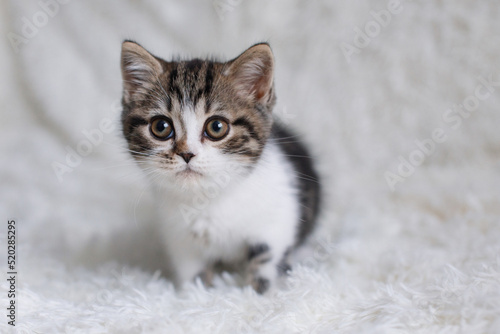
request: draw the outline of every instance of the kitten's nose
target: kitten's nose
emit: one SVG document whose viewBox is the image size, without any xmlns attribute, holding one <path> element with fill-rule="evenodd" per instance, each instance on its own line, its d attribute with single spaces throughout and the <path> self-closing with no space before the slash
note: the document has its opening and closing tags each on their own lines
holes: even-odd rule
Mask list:
<svg viewBox="0 0 500 334">
<path fill-rule="evenodd" d="M 178 153 L 178 155 L 182 157 L 186 163 L 190 163 L 189 162 L 195 155 L 193 153 L 189 152 L 186 152 L 182 153 Z"/>
</svg>

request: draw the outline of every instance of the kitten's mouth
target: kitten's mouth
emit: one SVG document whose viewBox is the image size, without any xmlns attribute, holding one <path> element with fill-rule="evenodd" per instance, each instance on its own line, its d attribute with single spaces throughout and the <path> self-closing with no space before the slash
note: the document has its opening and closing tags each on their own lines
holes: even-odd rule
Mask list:
<svg viewBox="0 0 500 334">
<path fill-rule="evenodd" d="M 202 176 L 204 175 L 192 169 L 188 166 L 183 170 L 181 171 L 176 173 L 177 176 L 190 177 L 197 177 Z"/>
</svg>

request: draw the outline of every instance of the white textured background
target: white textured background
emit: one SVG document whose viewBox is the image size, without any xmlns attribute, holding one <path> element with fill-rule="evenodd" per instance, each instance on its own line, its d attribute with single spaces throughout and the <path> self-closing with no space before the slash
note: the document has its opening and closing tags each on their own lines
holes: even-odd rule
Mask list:
<svg viewBox="0 0 500 334">
<path fill-rule="evenodd" d="M 55 333 L 403 333 L 500 333 L 500 84 L 456 129 L 442 119 L 447 109 L 473 95 L 481 77 L 500 81 L 500 5 L 493 1 L 401 1 L 400 11 L 349 63 L 339 49 L 342 42 L 353 44 L 355 26 L 363 29 L 373 18 L 369 12 L 385 9 L 391 1 L 217 1 L 224 9 L 219 14 L 211 1 L 69 1 L 15 53 L 8 39 L 8 33 L 22 34 L 23 18 L 31 21 L 43 7 L 36 1 L 3 0 L 0 4 L 0 211 L 2 246 L 5 240 L 7 218 L 17 219 L 19 245 L 18 332 Z M 157 269 L 162 269 L 154 232 L 147 225 L 154 218 L 150 197 L 137 169 L 123 149 L 118 127 L 59 183 L 51 165 L 55 161 L 64 163 L 67 145 L 74 148 L 85 138 L 81 131 L 97 128 L 103 117 L 118 121 L 117 103 L 122 92 L 119 65 L 120 44 L 125 37 L 136 40 L 157 55 L 169 58 L 174 54 L 188 56 L 215 55 L 230 59 L 255 42 L 269 41 L 276 55 L 277 110 L 308 142 L 318 160 L 326 194 L 322 225 L 282 286 L 264 297 L 232 286 L 231 277 L 221 278 L 211 291 L 193 283 L 179 294 Z M 430 138 L 435 128 L 442 128 L 446 137 L 414 172 L 391 191 L 383 175 L 387 170 L 397 172 L 399 155 L 407 159 L 417 148 L 415 141 Z M 1 279 L 0 302 L 6 306 L 6 281 Z M 0 316 L 0 331 L 8 329 L 4 315 Z"/>
</svg>

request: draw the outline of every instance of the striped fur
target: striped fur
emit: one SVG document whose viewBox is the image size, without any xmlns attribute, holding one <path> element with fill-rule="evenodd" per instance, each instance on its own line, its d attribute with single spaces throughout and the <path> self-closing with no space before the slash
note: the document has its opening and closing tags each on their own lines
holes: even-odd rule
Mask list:
<svg viewBox="0 0 500 334">
<path fill-rule="evenodd" d="M 241 84 L 228 73 L 231 69 L 231 62 L 226 63 L 196 59 L 186 61 L 170 62 L 154 57 L 151 62 L 155 61 L 161 66 L 150 66 L 150 70 L 144 69 L 145 73 L 128 74 L 126 61 L 122 62 L 124 69 L 124 80 L 137 82 L 143 78 L 144 82 L 139 90 L 134 86 L 128 91 L 126 86 L 123 100 L 124 108 L 122 118 L 124 133 L 131 150 L 144 152 L 148 154 L 157 152 L 158 144 L 156 140 L 144 136 L 143 127 L 148 125 L 150 119 L 159 114 L 163 114 L 172 118 L 178 118 L 180 128 L 184 127 L 181 114 L 188 111 L 196 112 L 200 121 L 215 115 L 221 115 L 231 121 L 232 129 L 231 134 L 225 140 L 211 144 L 226 153 L 239 156 L 240 160 L 251 163 L 257 160 L 268 137 L 272 126 L 271 112 L 275 99 L 271 84 L 266 101 L 254 101 L 241 95 L 249 93 L 243 89 Z M 172 145 L 170 155 L 177 154 L 176 148 L 183 147 L 182 138 L 177 138 L 176 145 Z M 133 70 L 139 60 L 131 60 L 131 55 L 123 57 L 129 60 L 129 69 Z M 125 42 L 135 48 L 140 48 L 137 44 L 130 42 Z M 161 71 L 155 72 L 155 68 L 161 67 Z"/>
<path fill-rule="evenodd" d="M 276 100 L 273 81 L 274 61 L 270 48 L 266 43 L 254 45 L 236 58 L 227 62 L 196 59 L 169 62 L 154 56 L 135 42 L 125 41 L 122 48 L 122 71 L 124 83 L 122 123 L 123 131 L 131 153 L 162 187 L 160 197 L 166 196 L 163 205 L 169 208 L 166 216 L 172 220 L 165 223 L 165 238 L 177 237 L 167 241 L 167 249 L 173 259 L 179 283 L 201 272 L 214 263 L 248 261 L 251 275 L 248 282 L 259 292 L 263 292 L 274 279 L 278 270 L 287 267 L 286 255 L 293 246 L 300 244 L 311 231 L 318 211 L 319 185 L 311 162 L 303 145 L 285 144 L 291 141 L 280 141 L 280 137 L 290 137 L 287 131 L 273 123 L 272 110 Z M 232 198 L 247 197 L 254 192 L 254 210 L 261 210 L 263 217 L 275 216 L 273 233 L 275 240 L 265 235 L 265 224 L 261 228 L 261 233 L 243 232 L 252 220 L 257 230 L 265 221 L 257 223 L 249 211 L 253 204 L 237 209 L 242 203 L 231 203 Z M 207 204 L 201 209 L 191 202 L 215 180 L 220 180 L 223 173 L 230 180 L 216 192 L 217 202 Z M 207 124 L 214 119 L 228 126 L 226 134 L 219 139 L 208 135 Z M 222 203 L 229 209 L 224 216 L 218 208 L 213 215 L 219 217 L 215 223 L 210 212 Z M 173 128 L 172 136 L 158 138 L 158 131 Z M 203 244 L 204 253 L 190 258 L 185 254 L 190 254 Z M 226 233 L 239 242 L 231 242 L 220 236 Z M 183 206 L 196 213 L 186 216 Z M 158 119 L 162 120 L 157 130 L 152 124 Z M 216 235 L 217 223 L 225 227 Z M 206 258 L 198 266 L 199 258 Z M 245 228 L 239 228 L 237 224 L 244 224 Z M 242 188 L 247 182 L 249 189 Z"/>
</svg>

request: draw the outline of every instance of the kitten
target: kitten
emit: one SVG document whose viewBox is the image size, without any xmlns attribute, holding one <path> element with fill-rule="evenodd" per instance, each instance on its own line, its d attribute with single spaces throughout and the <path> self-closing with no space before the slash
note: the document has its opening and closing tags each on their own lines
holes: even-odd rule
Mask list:
<svg viewBox="0 0 500 334">
<path fill-rule="evenodd" d="M 211 269 L 217 264 L 244 265 L 246 281 L 259 293 L 266 291 L 279 274 L 288 271 L 287 256 L 292 249 L 301 244 L 314 227 L 319 207 L 319 187 L 318 178 L 307 151 L 288 130 L 273 121 L 272 110 L 276 100 L 273 83 L 274 59 L 269 44 L 263 43 L 252 46 L 235 59 L 225 62 L 198 59 L 168 62 L 152 55 L 137 43 L 125 41 L 122 46 L 121 64 L 123 80 L 123 109 L 122 118 L 123 132 L 132 155 L 154 182 L 162 219 L 159 223 L 166 250 L 174 266 L 176 286 L 199 275 L 209 280 Z"/>
</svg>

